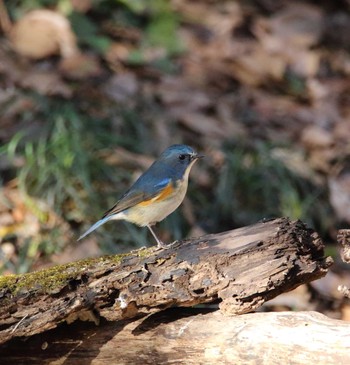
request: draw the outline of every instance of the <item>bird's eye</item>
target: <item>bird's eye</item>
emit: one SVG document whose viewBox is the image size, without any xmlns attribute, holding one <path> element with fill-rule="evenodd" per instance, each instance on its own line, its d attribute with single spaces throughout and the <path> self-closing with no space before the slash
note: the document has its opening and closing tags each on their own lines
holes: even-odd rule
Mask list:
<svg viewBox="0 0 350 365">
<path fill-rule="evenodd" d="M 185 154 L 180 154 L 179 157 L 180 160 L 185 160 L 186 156 Z"/>
</svg>

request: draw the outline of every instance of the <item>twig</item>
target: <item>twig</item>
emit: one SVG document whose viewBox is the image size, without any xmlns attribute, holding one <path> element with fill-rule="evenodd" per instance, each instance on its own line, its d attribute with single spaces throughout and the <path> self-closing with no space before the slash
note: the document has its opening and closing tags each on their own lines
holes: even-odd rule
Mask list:
<svg viewBox="0 0 350 365">
<path fill-rule="evenodd" d="M 11 333 L 14 333 L 16 330 L 21 324 L 28 316 L 28 314 L 26 314 L 15 326 L 12 330 Z"/>
</svg>

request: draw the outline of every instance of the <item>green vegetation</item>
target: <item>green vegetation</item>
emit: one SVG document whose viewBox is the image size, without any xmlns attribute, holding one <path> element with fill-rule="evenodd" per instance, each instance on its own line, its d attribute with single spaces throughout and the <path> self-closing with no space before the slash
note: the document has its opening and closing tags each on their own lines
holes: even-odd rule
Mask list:
<svg viewBox="0 0 350 365">
<path fill-rule="evenodd" d="M 273 156 L 276 146 L 265 143 L 258 143 L 253 146 L 249 146 L 239 143 L 235 145 L 227 145 L 225 149 L 226 153 L 226 162 L 219 175 L 216 190 L 214 207 L 216 226 L 223 222 L 228 222 L 228 228 L 234 221 L 238 226 L 250 224 L 262 219 L 286 216 L 292 219 L 300 219 L 322 232 L 327 231 L 329 222 L 327 218 L 330 208 L 324 204 L 324 198 L 326 191 L 307 180 L 288 168 L 282 161 Z"/>
<path fill-rule="evenodd" d="M 63 215 L 67 221 L 80 221 L 86 218 L 86 212 L 90 212 L 90 217 L 96 218 L 106 207 L 107 203 L 97 192 L 99 188 L 107 185 L 114 197 L 122 192 L 130 179 L 130 173 L 124 169 L 120 169 L 117 173 L 98 156 L 105 149 L 111 149 L 116 146 L 123 146 L 132 150 L 133 149 L 132 141 L 111 132 L 111 121 L 105 119 L 97 120 L 82 112 L 70 101 L 56 100 L 40 97 L 39 101 L 47 104 L 44 108 L 40 109 L 36 116 L 41 119 L 42 125 L 41 131 L 33 136 L 27 135 L 22 131 L 17 134 L 1 149 L 11 162 L 18 158 L 22 161 L 17 170 L 18 184 L 24 195 L 40 197 L 54 207 L 56 212 Z M 33 201 L 28 198 L 25 202 L 40 216 L 40 220 L 45 221 L 45 214 L 37 207 L 33 206 Z M 130 122 L 130 118 L 126 118 L 125 129 L 130 128 L 133 135 L 133 126 Z M 35 102 L 39 100 L 34 96 Z"/>
</svg>

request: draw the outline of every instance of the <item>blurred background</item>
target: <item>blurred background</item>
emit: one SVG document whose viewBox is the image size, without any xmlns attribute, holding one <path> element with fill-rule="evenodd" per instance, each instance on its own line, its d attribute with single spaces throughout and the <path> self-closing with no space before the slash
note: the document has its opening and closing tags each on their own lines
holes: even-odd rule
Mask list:
<svg viewBox="0 0 350 365">
<path fill-rule="evenodd" d="M 122 222 L 108 223 L 79 243 L 75 239 L 102 215 L 165 148 L 174 143 L 187 143 L 207 156 L 192 169 L 187 197 L 180 208 L 155 228 L 164 241 L 223 231 L 254 223 L 262 219 L 284 216 L 302 220 L 319 232 L 336 262 L 331 279 L 318 287 L 318 294 L 331 299 L 333 307 L 344 308 L 344 303 L 335 292 L 338 283 L 350 278 L 338 258 L 338 249 L 335 244 L 337 229 L 350 227 L 350 0 L 322 1 L 253 0 L 249 1 L 131 0 L 0 0 L 0 271 L 4 274 L 25 272 L 82 258 L 123 252 L 154 243 L 147 230 Z"/>
</svg>

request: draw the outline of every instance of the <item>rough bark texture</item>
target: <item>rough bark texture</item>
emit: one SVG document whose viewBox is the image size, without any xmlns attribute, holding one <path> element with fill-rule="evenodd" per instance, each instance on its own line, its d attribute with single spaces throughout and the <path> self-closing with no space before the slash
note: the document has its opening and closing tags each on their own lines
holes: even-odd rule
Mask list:
<svg viewBox="0 0 350 365">
<path fill-rule="evenodd" d="M 342 321 L 330 319 L 316 312 L 291 312 L 257 313 L 228 317 L 218 311 L 212 312 L 191 308 L 173 308 L 141 319 L 102 323 L 98 328 L 92 324 L 77 322 L 70 326 L 64 325 L 47 333 L 34 336 L 26 341 L 17 339 L 6 344 L 0 350 L 0 356 L 2 364 L 31 365 L 61 364 L 68 365 L 90 365 L 169 364 L 184 364 L 188 365 L 211 364 L 248 364 L 271 365 L 291 364 L 306 365 L 314 364 L 321 365 L 331 365 L 350 364 L 350 323 Z"/>
<path fill-rule="evenodd" d="M 342 247 L 341 252 L 341 257 L 344 263 L 350 263 L 350 229 L 341 229 L 343 230 L 339 230 L 337 236 L 337 241 L 341 246 Z"/>
<path fill-rule="evenodd" d="M 167 250 L 147 249 L 136 251 L 126 255 L 84 261 L 53 268 L 0 281 L 0 342 L 4 342 L 14 337 L 33 335 L 55 327 L 60 323 L 65 321 L 69 323 L 78 318 L 98 321 L 100 317 L 110 320 L 119 320 L 157 312 L 171 306 L 188 306 L 220 300 L 220 309 L 227 314 L 241 314 L 254 310 L 270 299 L 301 284 L 324 276 L 332 260 L 324 258 L 323 245 L 317 234 L 298 221 L 292 222 L 284 218 L 265 222 L 223 233 L 210 235 L 177 243 Z"/>
</svg>

